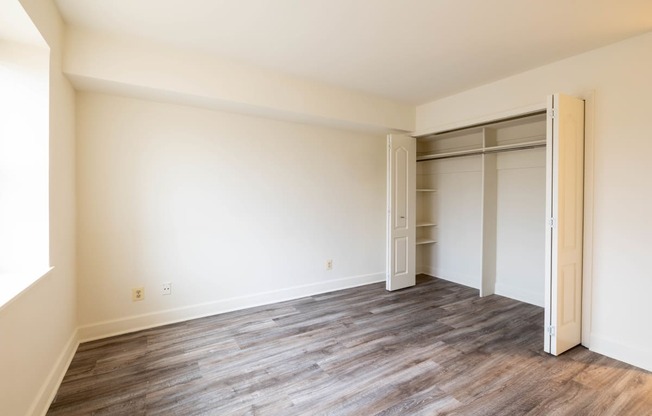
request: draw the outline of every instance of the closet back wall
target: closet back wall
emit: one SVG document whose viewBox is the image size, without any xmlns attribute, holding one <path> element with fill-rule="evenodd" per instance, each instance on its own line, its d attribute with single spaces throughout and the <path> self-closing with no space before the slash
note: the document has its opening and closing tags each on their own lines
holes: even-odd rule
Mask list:
<svg viewBox="0 0 652 416">
<path fill-rule="evenodd" d="M 383 280 L 385 263 L 385 136 L 363 134 L 94 93 L 77 94 L 77 124 L 79 300 L 82 339 L 89 339 L 202 315 Z M 131 288 L 145 286 L 145 300 L 132 303 Z M 161 296 L 161 283 L 172 282 L 172 296 Z M 333 270 L 326 271 L 327 259 L 333 259 Z"/>
<path fill-rule="evenodd" d="M 545 148 L 514 151 L 498 154 L 497 163 L 497 188 L 496 282 L 495 290 L 498 294 L 543 307 L 545 287 L 545 218 L 546 196 L 545 189 L 546 179 L 545 175 L 546 157 Z"/>
</svg>

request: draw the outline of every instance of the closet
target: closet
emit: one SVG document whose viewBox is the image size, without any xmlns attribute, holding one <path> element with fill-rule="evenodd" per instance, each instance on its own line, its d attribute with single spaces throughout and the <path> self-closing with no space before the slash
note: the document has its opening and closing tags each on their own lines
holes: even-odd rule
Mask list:
<svg viewBox="0 0 652 416">
<path fill-rule="evenodd" d="M 546 351 L 557 355 L 580 342 L 582 251 L 584 103 L 577 98 L 556 94 L 549 97 L 547 107 L 535 112 L 451 130 L 434 132 L 417 137 L 390 135 L 388 139 L 388 203 L 387 290 L 394 290 L 415 285 L 414 274 L 424 273 L 478 289 L 481 297 L 496 294 L 545 307 Z"/>
<path fill-rule="evenodd" d="M 546 114 L 542 112 L 512 119 L 417 138 L 416 205 L 416 272 L 435 276 L 479 289 L 481 297 L 495 293 L 540 306 L 544 305 L 545 209 Z"/>
</svg>

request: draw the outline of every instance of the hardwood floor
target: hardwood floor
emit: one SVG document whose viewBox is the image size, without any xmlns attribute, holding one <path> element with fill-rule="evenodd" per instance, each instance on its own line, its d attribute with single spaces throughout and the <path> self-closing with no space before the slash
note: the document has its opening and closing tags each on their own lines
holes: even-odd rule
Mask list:
<svg viewBox="0 0 652 416">
<path fill-rule="evenodd" d="M 416 287 L 388 293 L 380 283 L 204 318 L 81 344 L 47 415 L 438 415 L 652 415 L 652 374 L 579 347 L 557 358 L 543 353 L 543 312 L 540 308 L 498 296 L 479 298 L 477 290 L 420 275 Z"/>
</svg>

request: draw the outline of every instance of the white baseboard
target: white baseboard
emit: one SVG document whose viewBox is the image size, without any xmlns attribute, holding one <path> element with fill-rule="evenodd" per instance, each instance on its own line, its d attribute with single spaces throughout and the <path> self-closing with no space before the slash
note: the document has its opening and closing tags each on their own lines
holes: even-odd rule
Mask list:
<svg viewBox="0 0 652 416">
<path fill-rule="evenodd" d="M 255 294 L 182 307 L 118 319 L 105 321 L 79 327 L 79 342 L 84 342 L 169 324 L 218 314 L 253 307 L 295 299 L 307 296 L 385 281 L 385 272 L 349 277 Z"/>
<path fill-rule="evenodd" d="M 510 285 L 501 284 L 500 282 L 496 282 L 495 291 L 496 294 L 540 307 L 544 307 L 544 294 L 533 291 L 526 290 Z"/>
<path fill-rule="evenodd" d="M 421 265 L 417 265 L 416 268 L 416 274 L 423 274 L 432 275 L 430 272 L 430 268 L 427 266 Z"/>
<path fill-rule="evenodd" d="M 422 265 L 417 268 L 417 274 L 424 274 L 435 277 L 441 278 L 437 273 L 435 269 L 429 266 L 425 265 Z M 444 279 L 447 280 L 449 279 Z"/>
<path fill-rule="evenodd" d="M 422 273 L 448 281 L 475 289 L 479 289 L 478 284 L 472 284 L 474 278 L 470 276 L 451 276 L 441 272 L 437 269 L 432 267 L 426 266 L 419 266 L 419 273 Z"/>
<path fill-rule="evenodd" d="M 56 361 L 38 393 L 28 413 L 30 415 L 45 415 L 54 399 L 60 385 L 79 345 L 78 330 L 75 330 L 69 339 L 61 353 Z"/>
<path fill-rule="evenodd" d="M 517 288 L 513 286 L 496 283 L 496 294 L 537 306 L 543 307 L 543 298 L 542 294 Z M 448 281 L 476 289 L 480 289 L 475 285 L 470 283 L 475 279 L 469 276 L 450 276 L 443 274 L 435 268 L 423 265 L 417 266 L 417 273 L 422 273 L 437 277 Z"/>
<path fill-rule="evenodd" d="M 590 350 L 615 359 L 652 372 L 652 350 L 649 349 L 639 348 L 635 346 L 622 344 L 616 341 L 605 338 L 598 335 L 592 334 L 590 340 L 591 349 Z"/>
</svg>

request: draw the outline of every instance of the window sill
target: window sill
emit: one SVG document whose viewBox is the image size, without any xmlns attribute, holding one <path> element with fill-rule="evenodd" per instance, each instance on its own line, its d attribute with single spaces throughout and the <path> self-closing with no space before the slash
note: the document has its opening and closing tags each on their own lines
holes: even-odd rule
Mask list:
<svg viewBox="0 0 652 416">
<path fill-rule="evenodd" d="M 52 271 L 55 267 L 47 267 L 49 268 L 28 271 L 0 272 L 0 311 L 17 299 L 31 287 Z"/>
</svg>

